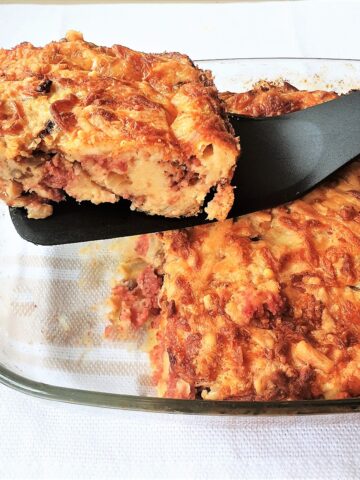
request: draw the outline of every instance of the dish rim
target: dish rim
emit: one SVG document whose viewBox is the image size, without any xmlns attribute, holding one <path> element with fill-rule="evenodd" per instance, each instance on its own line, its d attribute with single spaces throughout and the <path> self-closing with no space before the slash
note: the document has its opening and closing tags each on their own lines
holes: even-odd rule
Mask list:
<svg viewBox="0 0 360 480">
<path fill-rule="evenodd" d="M 0 383 L 17 391 L 39 398 L 73 404 L 139 411 L 147 411 L 159 413 L 178 413 L 216 415 L 279 415 L 312 414 L 347 413 L 360 411 L 360 398 L 353 398 L 333 400 L 327 400 L 321 399 L 315 400 L 277 401 L 264 401 L 198 400 L 175 399 L 119 394 L 62 387 L 35 381 L 13 372 L 0 363 Z"/>
<path fill-rule="evenodd" d="M 243 60 L 241 61 L 268 60 L 295 60 L 306 61 L 311 60 L 322 61 L 349 62 L 347 61 L 359 63 L 360 59 L 350 58 L 321 57 L 299 57 L 295 56 L 293 57 L 275 56 L 273 57 L 236 57 L 220 58 L 198 59 L 193 59 L 193 62 L 209 62 L 226 61 Z"/>
</svg>

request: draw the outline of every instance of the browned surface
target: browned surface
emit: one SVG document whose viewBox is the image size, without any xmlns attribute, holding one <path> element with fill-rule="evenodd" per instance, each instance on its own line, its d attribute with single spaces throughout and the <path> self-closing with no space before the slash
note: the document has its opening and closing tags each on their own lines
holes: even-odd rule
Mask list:
<svg viewBox="0 0 360 480">
<path fill-rule="evenodd" d="M 150 350 L 155 382 L 161 396 L 179 398 L 270 400 L 323 398 L 344 398 L 360 395 L 360 161 L 355 161 L 332 179 L 303 198 L 284 206 L 248 215 L 238 219 L 159 235 L 161 252 L 164 257 L 162 268 L 163 285 L 158 297 L 159 312 L 149 316 L 153 341 Z M 148 265 L 153 263 L 146 250 L 152 236 L 138 239 L 137 253 Z M 278 113 L 278 108 L 288 110 L 288 104 L 281 108 L 284 89 L 279 89 L 279 100 L 270 100 L 276 108 L 266 114 Z M 249 96 L 254 99 L 252 112 L 262 112 L 256 93 L 263 99 L 263 91 L 257 91 Z M 309 105 L 309 94 L 297 92 L 298 105 Z M 123 325 L 121 308 L 111 328 L 115 331 Z M 276 97 L 276 89 L 271 87 L 271 99 Z M 318 91 L 317 98 L 329 98 Z"/>
<path fill-rule="evenodd" d="M 229 92 L 221 93 L 220 96 L 225 102 L 227 111 L 255 117 L 268 116 L 276 116 L 307 108 L 336 98 L 337 96 L 334 92 L 316 91 L 300 91 L 288 83 L 279 86 L 266 82 L 260 82 L 251 90 L 244 93 L 233 93 Z"/>
<path fill-rule="evenodd" d="M 232 189 L 229 185 L 239 150 L 239 145 L 226 118 L 210 73 L 196 68 L 188 57 L 177 53 L 149 54 L 134 51 L 122 46 L 100 47 L 84 41 L 80 33 L 68 32 L 66 39 L 38 48 L 26 42 L 10 50 L 0 50 L 0 197 L 10 205 L 27 207 L 30 216 L 39 218 L 52 214 L 48 200 L 59 201 L 65 192 L 79 201 L 89 200 L 94 203 L 115 202 L 120 198 L 130 199 L 133 207 L 154 214 L 169 216 L 193 215 L 198 213 L 210 188 L 219 186 L 219 194 L 211 211 L 214 218 L 225 218 L 232 203 Z M 54 170 L 52 158 L 56 154 L 62 182 L 49 182 L 48 169 Z"/>
</svg>

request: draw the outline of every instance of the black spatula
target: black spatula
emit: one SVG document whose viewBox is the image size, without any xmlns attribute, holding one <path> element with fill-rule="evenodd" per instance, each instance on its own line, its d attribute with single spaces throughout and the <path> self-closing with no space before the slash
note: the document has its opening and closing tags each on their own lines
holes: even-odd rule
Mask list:
<svg viewBox="0 0 360 480">
<path fill-rule="evenodd" d="M 235 186 L 235 203 L 228 217 L 233 217 L 296 199 L 360 153 L 360 92 L 356 91 L 329 102 L 301 111 L 273 118 L 251 118 L 230 114 L 229 117 L 237 134 L 241 139 L 242 153 L 237 166 L 233 182 Z M 128 202 L 122 200 L 116 204 L 104 204 L 96 206 L 86 202 L 79 204 L 71 200 L 55 206 L 53 216 L 42 220 L 28 220 L 23 209 L 10 208 L 11 218 L 18 233 L 26 240 L 40 245 L 52 245 L 119 237 L 186 227 L 206 223 L 205 214 L 193 218 L 172 219 L 130 211 Z"/>
</svg>

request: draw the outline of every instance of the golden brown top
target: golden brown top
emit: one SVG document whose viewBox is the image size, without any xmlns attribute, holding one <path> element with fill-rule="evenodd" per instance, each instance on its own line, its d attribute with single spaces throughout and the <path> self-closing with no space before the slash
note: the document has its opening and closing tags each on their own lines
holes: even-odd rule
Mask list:
<svg viewBox="0 0 360 480">
<path fill-rule="evenodd" d="M 196 68 L 187 56 L 175 53 L 161 54 L 143 54 L 118 45 L 109 48 L 96 46 L 83 40 L 81 34 L 69 32 L 66 39 L 38 48 L 25 42 L 11 50 L 0 50 L 0 195 L 10 204 L 17 204 L 30 193 L 34 201 L 59 200 L 65 192 L 79 200 L 90 200 L 94 202 L 115 201 L 120 197 L 131 200 L 134 207 L 150 213 L 171 216 L 192 215 L 198 213 L 209 189 L 218 186 L 220 197 L 224 191 L 229 194 L 212 216 L 223 218 L 231 206 L 232 190 L 229 184 L 239 151 L 238 141 L 234 138 L 210 74 Z M 48 170 L 56 171 L 49 180 Z M 226 201 L 230 203 L 222 213 Z M 55 165 L 52 157 L 57 154 Z"/>
<path fill-rule="evenodd" d="M 360 161 L 354 161 L 351 165 L 301 199 L 280 207 L 248 215 L 234 220 L 196 227 L 181 231 L 166 232 L 155 237 L 150 235 L 137 239 L 135 257 L 142 259 L 141 274 L 136 273 L 113 290 L 111 322 L 106 334 L 125 336 L 150 321 L 151 346 L 150 351 L 155 381 L 161 396 L 179 398 L 270 400 L 324 398 L 343 398 L 360 395 Z M 282 110 L 283 89 L 278 89 L 279 98 L 273 111 L 266 111 L 270 115 Z M 298 92 L 299 105 L 308 105 L 309 94 Z M 259 105 L 256 94 L 263 95 L 258 89 L 251 96 L 254 100 L 253 105 Z M 276 96 L 276 89 L 272 88 L 271 97 Z"/>
<path fill-rule="evenodd" d="M 157 320 L 157 344 L 152 353 L 154 359 L 168 355 L 169 369 L 165 372 L 163 364 L 155 361 L 159 383 L 165 396 L 193 396 L 201 389 L 203 399 L 241 398 L 262 400 L 308 398 L 341 398 L 360 394 L 360 162 L 354 162 L 336 181 L 318 188 L 303 199 L 285 206 L 209 226 L 196 227 L 187 231 L 165 233 L 162 237 L 164 256 L 164 284 L 160 297 L 161 313 Z"/>
<path fill-rule="evenodd" d="M 233 93 L 229 92 L 221 93 L 220 96 L 225 103 L 228 112 L 241 114 L 253 117 L 270 116 L 276 116 L 311 107 L 318 104 L 331 100 L 337 97 L 337 93 L 317 90 L 318 91 L 301 91 L 292 85 L 286 82 L 281 85 L 278 85 L 263 81 L 261 81 L 250 91 L 243 93 Z"/>
<path fill-rule="evenodd" d="M 22 80 L 30 76 L 45 77 L 50 74 L 67 70 L 73 71 L 96 72 L 105 77 L 111 77 L 121 79 L 129 82 L 145 80 L 157 90 L 172 91 L 178 87 L 182 82 L 186 83 L 199 80 L 199 75 L 205 74 L 196 69 L 188 57 L 179 53 L 147 54 L 135 51 L 120 45 L 109 47 L 98 46 L 89 42 L 85 42 L 81 33 L 70 31 L 63 40 L 53 42 L 43 47 L 36 47 L 26 42 L 22 43 L 10 50 L 0 48 L 0 76 L 8 80 Z"/>
</svg>

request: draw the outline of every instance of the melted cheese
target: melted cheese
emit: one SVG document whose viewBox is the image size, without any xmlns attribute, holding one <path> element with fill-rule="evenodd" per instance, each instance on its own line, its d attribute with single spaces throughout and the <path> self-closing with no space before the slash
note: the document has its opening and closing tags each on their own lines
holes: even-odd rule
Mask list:
<svg viewBox="0 0 360 480">
<path fill-rule="evenodd" d="M 65 192 L 79 201 L 89 200 L 94 203 L 115 202 L 121 197 L 131 201 L 131 208 L 171 217 L 196 215 L 201 209 L 206 195 L 212 187 L 218 187 L 218 193 L 209 205 L 209 218 L 226 218 L 234 199 L 230 181 L 239 151 L 239 145 L 226 118 L 210 75 L 196 68 L 186 56 L 178 54 L 144 54 L 116 45 L 110 48 L 98 47 L 83 40 L 80 34 L 71 31 L 65 40 L 37 48 L 25 43 L 11 50 L 0 50 L 0 196 L 10 205 L 27 207 L 31 217 L 43 217 L 51 213 L 51 206 L 44 210 L 43 205 L 49 201 L 61 201 Z"/>
<path fill-rule="evenodd" d="M 360 395 L 360 164 L 358 160 L 345 168 L 334 178 L 315 189 L 303 198 L 286 205 L 223 222 L 159 234 L 157 240 L 162 266 L 156 265 L 147 249 L 142 249 L 144 262 L 164 277 L 157 297 L 158 310 L 148 316 L 153 342 L 150 352 L 155 381 L 161 396 L 180 398 L 271 400 L 322 398 L 343 398 Z M 121 308 L 116 318 L 111 317 L 114 331 L 123 328 Z M 145 245 L 156 237 L 150 235 L 137 239 L 138 245 Z M 280 88 L 278 106 L 284 93 Z M 129 330 L 135 329 L 137 325 L 129 324 Z M 257 103 L 256 91 L 253 97 Z"/>
<path fill-rule="evenodd" d="M 332 100 L 337 97 L 337 93 L 322 91 L 300 91 L 288 83 L 284 83 L 281 85 L 276 85 L 265 81 L 261 81 L 256 84 L 252 90 L 242 93 L 238 93 L 226 92 L 219 95 L 225 102 L 227 111 L 254 117 L 271 116 L 276 116 L 311 107 L 320 103 Z"/>
</svg>

